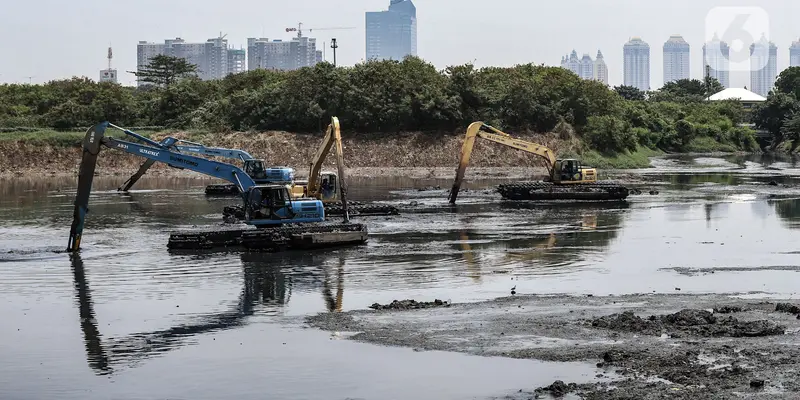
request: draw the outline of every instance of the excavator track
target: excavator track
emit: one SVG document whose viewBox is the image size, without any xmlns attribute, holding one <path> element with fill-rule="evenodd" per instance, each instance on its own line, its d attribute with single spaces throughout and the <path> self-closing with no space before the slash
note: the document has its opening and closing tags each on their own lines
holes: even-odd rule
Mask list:
<svg viewBox="0 0 800 400">
<path fill-rule="evenodd" d="M 343 224 L 314 224 L 248 229 L 237 229 L 172 233 L 169 238 L 168 249 L 190 249 L 194 250 L 223 248 L 230 249 L 241 249 L 255 251 L 282 251 L 290 249 L 307 249 L 355 244 L 367 242 L 368 233 L 366 225 L 354 223 Z"/>
<path fill-rule="evenodd" d="M 351 216 L 355 215 L 362 216 L 386 216 L 399 215 L 399 208 L 387 205 L 374 205 L 357 202 L 348 202 L 348 210 Z M 223 219 L 227 222 L 236 222 L 244 220 L 245 215 L 242 206 L 225 206 L 223 209 Z M 325 216 L 339 216 L 344 215 L 344 208 L 338 204 L 332 204 L 328 205 L 324 205 Z"/>
<path fill-rule="evenodd" d="M 504 199 L 513 200 L 575 200 L 602 201 L 623 200 L 627 198 L 631 191 L 625 186 L 611 182 L 580 183 L 564 184 L 557 184 L 550 182 L 516 182 L 507 184 L 500 184 L 497 189 Z"/>
</svg>

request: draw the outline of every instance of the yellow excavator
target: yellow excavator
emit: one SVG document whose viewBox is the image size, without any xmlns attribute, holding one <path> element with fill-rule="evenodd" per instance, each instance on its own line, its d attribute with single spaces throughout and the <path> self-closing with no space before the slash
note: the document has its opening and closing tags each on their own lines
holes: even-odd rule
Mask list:
<svg viewBox="0 0 800 400">
<path fill-rule="evenodd" d="M 304 180 L 295 180 L 290 191 L 291 195 L 298 198 L 305 197 L 315 198 L 327 203 L 339 202 L 341 197 L 345 197 L 347 189 L 345 181 L 345 170 L 340 125 L 338 117 L 332 117 L 331 125 L 329 124 L 322 142 L 314 157 L 309 164 L 310 168 L 308 178 Z M 331 171 L 322 171 L 322 166 L 334 143 L 338 173 Z"/>
<path fill-rule="evenodd" d="M 461 152 L 459 165 L 456 172 L 456 177 L 449 196 L 450 203 L 455 204 L 473 149 L 476 137 L 529 153 L 544 159 L 548 173 L 548 177 L 545 181 L 533 182 L 523 182 L 499 185 L 498 190 L 503 198 L 510 200 L 621 200 L 628 196 L 629 191 L 626 187 L 613 183 L 597 182 L 597 169 L 583 167 L 578 159 L 557 159 L 555 153 L 550 149 L 539 144 L 528 142 L 514 138 L 510 135 L 482 122 L 478 121 L 469 125 Z"/>
<path fill-rule="evenodd" d="M 331 122 L 328 126 L 322 142 L 315 155 L 309 164 L 309 174 L 306 180 L 295 179 L 290 187 L 290 193 L 293 198 L 314 198 L 322 201 L 325 206 L 325 212 L 329 214 L 347 213 L 348 211 L 361 216 L 398 215 L 399 211 L 396 207 L 388 205 L 368 204 L 346 201 L 347 186 L 345 182 L 345 170 L 340 123 L 338 117 L 332 117 Z M 322 170 L 322 167 L 330 151 L 334 147 L 338 174 L 334 171 Z"/>
</svg>

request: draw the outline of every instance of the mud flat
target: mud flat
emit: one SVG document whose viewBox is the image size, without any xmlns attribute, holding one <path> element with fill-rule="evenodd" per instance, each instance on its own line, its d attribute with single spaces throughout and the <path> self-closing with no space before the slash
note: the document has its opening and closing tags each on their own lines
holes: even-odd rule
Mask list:
<svg viewBox="0 0 800 400">
<path fill-rule="evenodd" d="M 653 294 L 616 296 L 513 296 L 484 302 L 409 309 L 395 308 L 320 314 L 306 318 L 307 324 L 323 330 L 354 333 L 350 340 L 425 350 L 451 351 L 480 355 L 568 362 L 579 361 L 597 363 L 597 375 L 617 377 L 609 382 L 576 384 L 571 382 L 555 382 L 548 387 L 509 388 L 509 393 L 498 393 L 496 399 L 521 399 L 558 397 L 592 399 L 800 399 L 800 309 L 798 300 L 772 299 L 748 299 L 738 295 Z"/>
</svg>

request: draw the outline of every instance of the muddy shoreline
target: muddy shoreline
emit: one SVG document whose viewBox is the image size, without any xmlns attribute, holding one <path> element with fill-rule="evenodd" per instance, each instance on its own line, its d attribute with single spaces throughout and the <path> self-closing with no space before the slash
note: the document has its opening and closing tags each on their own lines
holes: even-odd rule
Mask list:
<svg viewBox="0 0 800 400">
<path fill-rule="evenodd" d="M 321 330 L 356 333 L 349 339 L 377 344 L 413 348 L 419 351 L 431 350 L 450 351 L 479 355 L 568 362 L 580 361 L 595 364 L 598 375 L 618 377 L 609 383 L 566 382 L 550 388 L 517 388 L 497 397 L 504 399 L 548 398 L 554 390 L 587 399 L 718 399 L 740 398 L 787 399 L 800 397 L 800 340 L 797 334 L 800 330 L 799 301 L 786 299 L 744 299 L 734 295 L 652 294 L 648 295 L 600 296 L 513 296 L 484 302 L 404 309 L 359 310 L 342 313 L 326 313 L 308 317 L 306 323 Z"/>
</svg>

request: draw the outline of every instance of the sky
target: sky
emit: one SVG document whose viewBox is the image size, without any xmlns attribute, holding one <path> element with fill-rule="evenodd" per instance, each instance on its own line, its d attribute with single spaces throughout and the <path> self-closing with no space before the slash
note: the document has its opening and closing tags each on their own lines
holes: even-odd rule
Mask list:
<svg viewBox="0 0 800 400">
<path fill-rule="evenodd" d="M 112 66 L 118 70 L 121 84 L 134 85 L 134 75 L 125 72 L 136 68 L 136 46 L 139 41 L 162 42 L 168 38 L 180 37 L 190 42 L 201 42 L 225 33 L 231 46 L 245 48 L 248 36 L 288 40 L 293 34 L 285 31 L 301 22 L 304 28 L 350 27 L 354 29 L 312 31 L 304 33 L 329 46 L 331 37 L 338 38 L 337 61 L 341 66 L 362 62 L 365 55 L 365 12 L 387 9 L 390 0 L 137 0 L 125 2 L 92 0 L 40 0 L 16 1 L 6 0 L 0 9 L 0 48 L 0 82 L 39 83 L 78 76 L 96 79 L 106 64 L 107 47 L 112 46 L 114 55 Z M 707 15 L 721 7 L 742 6 L 763 8 L 769 18 L 767 35 L 778 47 L 778 71 L 789 66 L 789 46 L 800 37 L 800 0 L 729 1 L 715 0 L 555 0 L 415 0 L 418 22 L 418 55 L 438 68 L 471 62 L 478 66 L 511 66 L 528 62 L 558 66 L 562 56 L 576 50 L 579 54 L 588 53 L 594 58 L 598 49 L 602 51 L 609 69 L 609 84 L 618 86 L 623 80 L 623 44 L 634 36 L 639 36 L 651 46 L 651 87 L 660 87 L 663 80 L 662 45 L 673 34 L 681 34 L 691 45 L 691 78 L 703 78 L 702 45 L 706 35 Z M 749 86 L 749 73 L 731 74 L 732 86 Z M 331 48 L 326 48 L 327 59 L 332 60 Z"/>
</svg>

